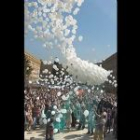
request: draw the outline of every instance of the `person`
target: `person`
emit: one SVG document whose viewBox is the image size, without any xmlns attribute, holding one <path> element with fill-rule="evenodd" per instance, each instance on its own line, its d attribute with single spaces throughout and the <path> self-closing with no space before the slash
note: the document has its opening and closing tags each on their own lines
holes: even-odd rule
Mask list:
<svg viewBox="0 0 140 140">
<path fill-rule="evenodd" d="M 45 108 L 44 112 L 48 120 L 51 116 L 51 112 L 52 108 L 51 101 L 47 100 L 46 101 Z"/>
<path fill-rule="evenodd" d="M 66 119 L 66 121 L 65 124 L 66 122 L 66 127 L 69 131 L 70 130 L 72 121 L 72 119 L 71 112 L 72 114 L 70 103 L 71 105 L 69 98 L 68 100 L 64 102 L 64 107 L 67 111 L 66 115 L 65 113 L 66 117 L 65 115 Z"/>
<path fill-rule="evenodd" d="M 111 113 L 111 109 L 108 109 L 107 116 L 106 131 L 106 133 L 108 129 L 109 130 L 108 133 L 110 133 L 111 125 L 111 117 L 112 119 Z"/>
<path fill-rule="evenodd" d="M 66 126 L 69 131 L 71 128 L 72 119 L 71 112 L 72 114 L 71 109 L 69 109 L 68 111 L 67 109 L 66 118 Z"/>
<path fill-rule="evenodd" d="M 96 106 L 93 101 L 90 101 L 90 99 L 87 105 L 87 108 L 89 112 L 88 119 L 88 130 L 87 134 L 93 135 L 93 130 L 95 127 L 95 114 L 92 106 L 94 106 L 95 109 L 96 107 Z"/>
<path fill-rule="evenodd" d="M 101 115 L 96 113 L 96 112 L 95 110 L 96 118 L 96 125 L 95 129 L 94 140 L 104 140 L 105 124 L 106 124 L 106 112 L 103 112 Z M 100 113 L 99 111 L 98 113 Z"/>
<path fill-rule="evenodd" d="M 114 117 L 113 130 L 113 134 L 116 139 L 117 137 L 117 108 L 115 107 Z"/>
<path fill-rule="evenodd" d="M 53 129 L 54 129 L 53 125 L 54 119 L 52 118 L 51 117 L 50 122 L 47 123 L 46 128 L 46 139 L 44 140 L 54 140 L 53 135 Z"/>
<path fill-rule="evenodd" d="M 38 123 L 40 118 L 41 112 L 40 107 L 36 101 L 34 108 L 33 106 L 33 129 L 37 128 L 36 127 L 37 121 Z"/>
<path fill-rule="evenodd" d="M 76 118 L 73 111 L 72 112 L 72 122 L 71 127 L 75 128 L 76 124 Z"/>
<path fill-rule="evenodd" d="M 25 104 L 24 113 L 24 129 L 27 130 L 28 123 L 27 118 L 27 104 Z"/>
<path fill-rule="evenodd" d="M 85 115 L 83 113 L 84 108 L 84 104 L 81 100 L 80 104 L 79 101 L 77 105 L 78 109 L 78 117 L 76 118 L 79 118 L 79 125 L 77 129 L 78 130 L 86 128 L 85 127 Z"/>
<path fill-rule="evenodd" d="M 74 129 L 76 126 L 76 125 L 77 121 L 76 123 L 77 118 L 78 114 L 77 116 L 78 112 L 77 114 L 76 103 L 75 105 L 76 101 L 74 101 L 76 100 L 72 101 L 71 105 L 72 111 L 72 124 L 71 125 Z"/>
<path fill-rule="evenodd" d="M 30 131 L 31 129 L 31 127 L 33 123 L 32 115 L 32 111 L 31 106 L 28 106 L 27 108 L 26 115 L 28 123 L 28 125 L 27 130 Z"/>
<path fill-rule="evenodd" d="M 97 107 L 97 112 L 98 110 L 101 114 L 103 106 L 104 102 L 103 98 L 102 98 Z"/>
</svg>

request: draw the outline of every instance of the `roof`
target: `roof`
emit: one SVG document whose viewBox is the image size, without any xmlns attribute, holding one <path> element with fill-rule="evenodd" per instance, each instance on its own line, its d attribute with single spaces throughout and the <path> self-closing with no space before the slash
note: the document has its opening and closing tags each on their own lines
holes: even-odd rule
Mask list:
<svg viewBox="0 0 140 140">
<path fill-rule="evenodd" d="M 97 65 L 102 65 L 103 68 L 107 70 L 113 70 L 113 74 L 116 78 L 117 76 L 117 53 L 116 53 L 112 55 L 102 62 L 101 63 L 97 63 Z"/>
</svg>

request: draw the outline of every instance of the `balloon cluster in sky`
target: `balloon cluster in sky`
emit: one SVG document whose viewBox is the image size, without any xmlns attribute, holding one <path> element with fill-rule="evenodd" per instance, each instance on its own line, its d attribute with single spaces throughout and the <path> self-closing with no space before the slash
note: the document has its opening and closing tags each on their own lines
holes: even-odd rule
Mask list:
<svg viewBox="0 0 140 140">
<path fill-rule="evenodd" d="M 97 65 L 84 60 L 81 60 L 77 55 L 73 43 L 75 39 L 80 42 L 84 39 L 82 35 L 76 35 L 77 29 L 78 29 L 77 20 L 75 19 L 75 15 L 77 15 L 80 9 L 80 8 L 84 2 L 84 0 L 29 0 L 31 1 L 26 0 L 25 3 L 25 34 L 27 34 L 29 30 L 30 31 L 34 33 L 34 38 L 41 40 L 42 40 L 43 44 L 43 47 L 47 48 L 51 48 L 56 47 L 60 49 L 62 54 L 64 55 L 67 61 L 66 65 L 68 66 L 68 72 L 73 75 L 74 80 L 77 81 L 88 82 L 88 84 L 99 85 L 107 81 L 107 77 L 110 75 L 110 71 L 107 71 L 101 67 L 97 66 Z"/>
</svg>

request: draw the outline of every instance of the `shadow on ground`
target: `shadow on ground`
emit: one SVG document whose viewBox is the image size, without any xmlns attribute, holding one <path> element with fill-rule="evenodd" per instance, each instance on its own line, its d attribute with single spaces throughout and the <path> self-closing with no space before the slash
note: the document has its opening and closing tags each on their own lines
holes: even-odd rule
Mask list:
<svg viewBox="0 0 140 140">
<path fill-rule="evenodd" d="M 67 140 L 94 140 L 94 139 L 93 135 L 82 134 L 80 135 L 76 134 L 78 135 L 74 134 L 76 135 L 70 134 L 72 135 L 65 136 L 64 139 Z M 106 135 L 105 140 L 117 140 L 113 138 L 115 137 L 113 137 L 112 133 L 108 134 L 107 133 L 107 137 Z"/>
<path fill-rule="evenodd" d="M 60 140 L 59 137 L 60 135 L 61 139 L 62 140 L 62 139 L 65 140 L 93 140 L 93 136 L 89 135 L 84 132 L 79 134 L 80 133 L 76 130 L 75 129 L 68 131 L 69 130 L 64 130 L 63 133 L 58 133 L 54 135 L 54 140 Z M 41 137 L 43 138 L 34 138 L 34 140 L 44 140 L 45 138 L 45 130 L 44 129 L 41 129 L 35 133 L 38 133 L 38 136 Z M 105 140 L 115 140 L 113 136 L 112 137 L 112 133 L 108 134 L 107 133 L 107 137 L 106 135 Z M 68 132 L 72 132 L 73 131 L 77 131 L 77 133 L 73 134 L 72 134 Z M 31 134 L 33 132 L 27 132 L 27 134 Z M 27 139 L 23 139 L 26 140 L 31 140 L 29 139 L 25 138 Z"/>
<path fill-rule="evenodd" d="M 35 132 L 38 133 L 39 135 L 37 136 L 40 136 L 45 137 L 45 133 L 46 133 L 44 129 L 40 130 L 39 132 Z M 71 129 L 73 130 L 68 131 L 70 130 L 65 130 L 61 131 L 64 133 L 67 133 L 77 131 L 76 129 Z M 61 132 L 56 134 L 54 135 L 59 135 Z M 40 133 L 41 134 L 39 134 L 39 133 Z"/>
<path fill-rule="evenodd" d="M 64 137 L 65 140 L 74 140 L 72 139 L 81 140 L 91 140 L 92 139 L 93 140 L 93 136 L 87 135 L 86 134 L 78 135 L 74 134 L 76 135 L 69 135 Z"/>
<path fill-rule="evenodd" d="M 35 138 L 32 140 L 46 140 L 43 138 Z M 23 140 L 27 140 L 29 139 L 25 139 Z"/>
</svg>

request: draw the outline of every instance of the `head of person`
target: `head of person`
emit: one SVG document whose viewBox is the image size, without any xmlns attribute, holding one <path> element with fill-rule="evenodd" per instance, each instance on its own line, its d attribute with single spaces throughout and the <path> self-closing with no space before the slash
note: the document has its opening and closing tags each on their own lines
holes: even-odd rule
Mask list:
<svg viewBox="0 0 140 140">
<path fill-rule="evenodd" d="M 101 116 L 102 118 L 106 119 L 107 117 L 107 113 L 105 112 L 103 112 Z"/>
<path fill-rule="evenodd" d="M 112 111 L 109 109 L 106 111 L 109 113 Z"/>
<path fill-rule="evenodd" d="M 35 102 L 34 106 L 37 107 L 38 107 L 38 102 Z"/>
</svg>

